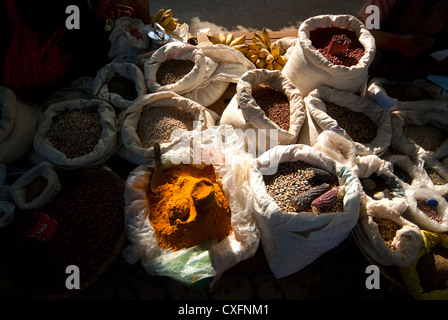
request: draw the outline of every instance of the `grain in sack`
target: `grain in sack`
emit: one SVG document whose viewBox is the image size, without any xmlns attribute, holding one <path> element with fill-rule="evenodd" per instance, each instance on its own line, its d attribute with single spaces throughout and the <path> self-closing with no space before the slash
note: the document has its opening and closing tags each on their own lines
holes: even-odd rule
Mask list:
<svg viewBox="0 0 448 320">
<path fill-rule="evenodd" d="M 52 105 L 45 111 L 44 116 L 37 130 L 33 143 L 34 149 L 42 158 L 51 163 L 56 167 L 67 169 L 74 169 L 94 165 L 104 164 L 111 156 L 117 152 L 118 140 L 117 118 L 114 109 L 107 102 L 96 99 L 87 100 L 79 99 L 78 100 L 64 101 Z"/>
<path fill-rule="evenodd" d="M 369 100 L 352 93 L 325 86 L 321 87 L 312 91 L 305 99 L 306 110 L 309 115 L 307 119 L 307 131 L 299 138 L 299 142 L 315 146 L 318 136 L 325 130 L 333 131 L 342 135 L 349 140 L 353 141 L 357 155 L 365 155 L 372 154 L 380 156 L 387 150 L 391 143 L 392 131 L 389 111 Z"/>
<path fill-rule="evenodd" d="M 349 169 L 320 152 L 309 146 L 296 144 L 276 146 L 264 153 L 255 160 L 259 171 L 250 176 L 252 187 L 256 193 L 254 215 L 261 232 L 261 242 L 270 268 L 276 278 L 285 277 L 298 271 L 310 264 L 327 251 L 335 247 L 347 238 L 359 218 L 360 194 L 359 180 Z M 342 192 L 342 199 L 334 203 L 334 207 L 329 212 L 321 213 L 315 213 L 311 207 L 296 210 L 281 203 L 287 204 L 311 188 L 307 175 L 312 174 L 307 170 L 308 166 L 327 171 L 337 183 L 328 182 L 330 187 L 337 186 Z M 265 183 L 266 179 L 281 179 L 272 185 L 276 190 L 270 190 L 271 183 Z M 316 175 L 318 185 L 322 185 L 322 178 L 329 175 Z M 294 166 L 288 171 L 283 172 L 285 166 Z M 275 176 L 278 172 L 281 176 Z"/>
<path fill-rule="evenodd" d="M 306 20 L 299 26 L 297 41 L 282 72 L 289 79 L 298 87 L 305 96 L 318 87 L 325 85 L 349 92 L 364 94 L 367 88 L 368 74 L 368 69 L 373 60 L 376 50 L 374 38 L 364 24 L 355 17 L 350 15 L 319 15 Z M 323 55 L 325 47 L 319 50 L 318 46 L 324 46 L 313 42 L 311 38 L 313 32 L 329 28 L 338 28 L 342 29 L 340 33 L 350 30 L 356 34 L 356 39 L 361 44 L 364 49 L 363 56 L 357 59 L 356 64 L 349 66 L 332 62 Z M 317 39 L 323 39 L 320 35 Z"/>
</svg>

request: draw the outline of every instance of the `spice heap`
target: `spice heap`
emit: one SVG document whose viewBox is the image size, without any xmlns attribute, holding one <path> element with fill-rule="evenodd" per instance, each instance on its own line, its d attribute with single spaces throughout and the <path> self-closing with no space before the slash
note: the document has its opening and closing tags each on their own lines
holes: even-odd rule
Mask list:
<svg viewBox="0 0 448 320">
<path fill-rule="evenodd" d="M 403 127 L 403 133 L 407 139 L 423 148 L 424 150 L 429 151 L 436 151 L 438 147 L 442 144 L 444 140 L 448 138 L 447 133 L 430 125 L 424 125 L 420 126 L 414 125 L 408 125 Z"/>
<path fill-rule="evenodd" d="M 367 178 L 362 179 L 361 183 L 364 191 L 368 196 L 377 200 L 384 199 L 382 198 L 392 199 L 393 197 L 392 193 L 389 187 L 386 183 L 384 178 L 380 175 L 374 173 Z"/>
<path fill-rule="evenodd" d="M 148 218 L 154 229 L 160 246 L 165 249 L 171 249 L 175 251 L 190 247 L 214 240 L 220 241 L 224 239 L 232 232 L 230 208 L 221 186 L 216 180 L 214 169 L 210 166 L 200 169 L 190 165 L 180 165 L 164 170 L 169 182 L 157 188 L 155 193 L 149 191 L 148 198 L 149 214 Z"/>
<path fill-rule="evenodd" d="M 252 96 L 255 100 L 258 105 L 263 111 L 269 119 L 276 123 L 281 129 L 288 131 L 290 127 L 290 105 L 288 97 L 283 93 L 270 87 L 260 85 L 252 88 Z"/>
<path fill-rule="evenodd" d="M 122 97 L 124 99 L 130 101 L 132 101 L 136 99 L 138 95 L 136 90 L 135 87 L 135 83 L 131 80 L 125 77 L 119 75 L 115 75 L 108 83 L 108 89 L 110 93 L 115 93 Z"/>
<path fill-rule="evenodd" d="M 102 128 L 100 115 L 96 108 L 92 107 L 89 108 L 65 110 L 55 117 L 52 124 L 47 133 L 47 137 L 54 147 L 66 155 L 66 157 L 71 159 L 83 156 L 93 151 L 101 137 Z"/>
<path fill-rule="evenodd" d="M 412 182 L 412 177 L 406 171 L 402 169 L 399 165 L 395 164 L 393 167 L 393 171 L 396 176 L 402 181 L 408 184 L 411 184 Z"/>
<path fill-rule="evenodd" d="M 424 168 L 429 177 L 435 186 L 436 185 L 444 185 L 448 183 L 448 181 L 441 176 L 436 170 L 431 167 L 427 166 L 424 167 Z"/>
<path fill-rule="evenodd" d="M 375 123 L 371 119 L 361 112 L 356 112 L 349 109 L 330 102 L 325 102 L 326 106 L 326 113 L 332 118 L 337 121 L 338 125 L 345 130 L 350 137 L 355 141 L 363 144 L 370 143 L 376 138 L 377 133 L 378 129 Z"/>
<path fill-rule="evenodd" d="M 189 60 L 184 60 L 170 59 L 162 62 L 158 70 L 156 75 L 156 79 L 157 83 L 163 86 L 175 83 L 179 81 L 185 76 L 193 69 L 195 65 L 193 61 Z"/>
<path fill-rule="evenodd" d="M 34 179 L 25 187 L 26 191 L 25 190 L 26 198 L 26 203 L 28 203 L 32 201 L 36 198 L 40 196 L 43 190 L 47 187 L 48 183 L 47 179 L 40 175 Z"/>
<path fill-rule="evenodd" d="M 437 207 L 431 205 L 427 203 L 427 199 L 416 199 L 417 204 L 417 208 L 425 214 L 430 219 L 439 223 L 442 223 L 442 218 L 438 213 Z"/>
<path fill-rule="evenodd" d="M 446 290 L 447 286 L 448 276 L 448 249 L 440 245 L 437 245 L 431 249 L 428 253 L 422 256 L 419 260 L 416 265 L 416 270 L 419 277 L 420 283 L 423 289 L 423 292 L 430 292 L 434 290 Z"/>
<path fill-rule="evenodd" d="M 30 227 L 30 210 L 19 211 L 8 236 L 8 248 L 11 261 L 11 272 L 15 283 L 34 294 L 44 294 L 66 292 L 65 282 L 67 278 L 66 269 L 68 265 L 75 265 L 79 268 L 81 284 L 97 273 L 104 261 L 109 257 L 124 229 L 124 201 L 123 197 L 124 187 L 124 182 L 113 173 L 102 169 L 81 169 L 72 171 L 61 173 L 60 178 L 62 186 L 61 192 L 53 201 L 40 209 L 57 222 L 58 226 L 56 234 L 48 242 L 41 242 L 25 237 L 22 232 Z"/>
<path fill-rule="evenodd" d="M 372 218 L 375 223 L 377 224 L 380 234 L 384 240 L 387 246 L 392 250 L 396 250 L 396 249 L 392 244 L 397 232 L 400 228 L 398 225 L 389 219 L 378 217 L 376 217 L 376 216 Z"/>
<path fill-rule="evenodd" d="M 176 107 L 158 107 L 154 106 L 148 108 L 142 112 L 137 126 L 136 132 L 143 147 L 148 148 L 153 147 L 155 142 L 166 143 L 171 141 L 171 134 L 176 130 L 180 130 L 189 131 L 193 130 L 194 116 L 190 113 L 182 110 Z"/>
<path fill-rule="evenodd" d="M 357 64 L 364 54 L 365 50 L 363 46 L 358 39 L 357 35 L 353 30 L 335 27 L 328 27 L 326 28 L 318 28 L 310 32 L 310 39 L 314 47 L 329 61 L 336 65 L 341 65 L 349 67 Z M 348 39 L 350 43 L 343 54 L 332 54 L 330 49 L 333 37 L 337 40 L 343 38 L 347 41 Z"/>
<path fill-rule="evenodd" d="M 311 203 L 333 188 L 338 186 L 336 178 L 332 175 L 328 171 L 313 167 L 307 163 L 302 161 L 286 162 L 279 164 L 278 169 L 276 174 L 263 176 L 267 192 L 274 200 L 283 212 L 292 212 L 313 211 Z M 334 211 L 336 206 L 340 207 L 341 203 L 337 201 L 341 201 L 340 197 L 336 194 L 336 201 L 333 202 L 333 207 L 324 211 L 329 212 Z M 322 188 L 319 192 L 318 188 Z M 319 211 L 318 213 L 324 213 Z"/>
</svg>

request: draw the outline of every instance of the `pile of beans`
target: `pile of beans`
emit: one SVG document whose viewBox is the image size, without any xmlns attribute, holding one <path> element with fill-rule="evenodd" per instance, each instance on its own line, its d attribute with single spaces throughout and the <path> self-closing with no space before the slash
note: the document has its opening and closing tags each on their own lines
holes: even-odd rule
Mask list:
<svg viewBox="0 0 448 320">
<path fill-rule="evenodd" d="M 329 27 L 325 28 L 318 28 L 310 32 L 310 39 L 313 45 L 325 58 L 331 62 L 336 65 L 341 65 L 349 67 L 357 64 L 364 54 L 365 50 L 363 46 L 358 39 L 357 35 L 353 30 L 335 27 Z M 334 55 L 329 53 L 329 49 L 333 36 L 340 36 L 342 35 L 346 36 L 351 42 L 348 48 L 345 52 L 345 55 Z"/>
<path fill-rule="evenodd" d="M 330 102 L 325 102 L 326 106 L 326 113 L 332 118 L 337 121 L 338 125 L 345 130 L 350 137 L 355 141 L 363 144 L 370 143 L 375 139 L 377 134 L 378 128 L 374 122 L 371 119 L 361 112 L 356 112 L 349 109 Z"/>
<path fill-rule="evenodd" d="M 189 60 L 184 60 L 170 59 L 162 62 L 158 70 L 156 75 L 156 79 L 157 83 L 163 86 L 175 83 L 179 81 L 193 69 L 195 65 L 193 61 Z"/>
<path fill-rule="evenodd" d="M 123 197 L 124 187 L 124 182 L 111 172 L 100 169 L 82 169 L 71 172 L 65 172 L 60 175 L 62 187 L 61 193 L 50 203 L 40 209 L 58 222 L 58 230 L 53 238 L 46 242 L 41 242 L 30 239 L 23 236 L 23 230 L 35 223 L 30 217 L 30 211 L 18 211 L 7 241 L 11 263 L 11 275 L 18 287 L 22 286 L 32 294 L 38 295 L 66 292 L 65 282 L 68 276 L 65 272 L 67 266 L 75 265 L 79 268 L 81 284 L 95 274 L 103 262 L 109 257 L 124 229 L 124 201 Z"/>
<path fill-rule="evenodd" d="M 108 82 L 108 88 L 109 92 L 118 94 L 120 96 L 124 99 L 129 101 L 133 101 L 138 97 L 137 92 L 135 88 L 135 83 L 131 80 L 127 78 L 122 76 L 116 75 Z"/>
<path fill-rule="evenodd" d="M 373 221 L 377 224 L 380 234 L 389 248 L 392 250 L 396 249 L 392 244 L 397 232 L 400 228 L 398 225 L 389 219 L 387 219 L 375 216 L 374 218 L 373 216 Z"/>
<path fill-rule="evenodd" d="M 420 283 L 422 287 L 424 292 L 430 292 L 434 290 L 445 290 L 448 279 L 448 249 L 440 245 L 437 245 L 431 249 L 428 253 L 422 256 L 419 260 L 416 265 L 416 270 L 419 277 Z"/>
<path fill-rule="evenodd" d="M 255 100 L 259 107 L 263 110 L 267 117 L 275 123 L 282 129 L 288 131 L 290 127 L 290 105 L 288 97 L 283 93 L 270 87 L 264 86 L 256 86 L 252 88 L 252 96 Z"/>
<path fill-rule="evenodd" d="M 426 204 L 426 200 L 424 199 L 417 199 L 417 208 L 421 211 L 429 218 L 439 223 L 442 223 L 442 217 L 439 215 L 436 207 Z"/>
<path fill-rule="evenodd" d="M 448 181 L 441 176 L 436 170 L 430 167 L 426 166 L 424 168 L 429 177 L 435 186 L 436 185 L 444 185 L 448 183 Z"/>
<path fill-rule="evenodd" d="M 309 169 L 313 167 L 306 162 L 300 161 L 295 162 L 285 162 L 279 164 L 277 172 L 273 175 L 267 175 L 263 176 L 264 181 L 266 186 L 267 192 L 274 200 L 276 202 L 283 212 L 297 212 L 291 202 L 292 199 L 302 193 L 308 190 L 316 184 L 312 184 L 309 180 L 312 176 L 312 171 Z M 333 185 L 337 185 L 336 179 Z"/>
<path fill-rule="evenodd" d="M 47 179 L 40 175 L 34 179 L 25 187 L 26 191 L 25 190 L 26 198 L 26 202 L 28 203 L 32 201 L 36 198 L 40 196 L 43 190 L 47 187 L 48 183 Z"/>
<path fill-rule="evenodd" d="M 53 123 L 47 132 L 47 136 L 53 147 L 66 155 L 66 157 L 71 159 L 83 156 L 93 151 L 94 148 L 98 143 L 101 137 L 102 128 L 101 123 L 101 117 L 97 109 L 93 107 L 88 108 L 65 110 L 58 115 L 53 119 Z"/>
<path fill-rule="evenodd" d="M 155 142 L 166 143 L 171 141 L 171 134 L 176 130 L 180 130 L 189 131 L 193 130 L 194 117 L 191 113 L 181 110 L 176 107 L 150 107 L 141 113 L 141 116 L 136 129 L 137 134 L 143 147 L 148 148 L 153 147 Z"/>
<path fill-rule="evenodd" d="M 448 137 L 447 133 L 430 125 L 424 125 L 420 126 L 416 125 L 408 125 L 403 127 L 403 133 L 408 140 L 418 145 L 427 151 L 435 151 Z"/>
</svg>

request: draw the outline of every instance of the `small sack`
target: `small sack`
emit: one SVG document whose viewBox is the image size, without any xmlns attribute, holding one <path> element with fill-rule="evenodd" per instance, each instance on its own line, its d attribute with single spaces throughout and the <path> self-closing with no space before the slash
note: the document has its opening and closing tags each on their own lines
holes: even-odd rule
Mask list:
<svg viewBox="0 0 448 320">
<path fill-rule="evenodd" d="M 258 139 L 254 144 L 259 154 L 267 150 L 262 147 L 271 148 L 278 144 L 283 145 L 293 144 L 297 143 L 300 131 L 305 121 L 305 106 L 299 89 L 283 76 L 280 71 L 275 71 L 263 69 L 257 69 L 246 72 L 237 84 L 237 92 L 235 96 L 224 111 L 219 124 L 229 124 L 236 128 L 246 131 L 254 130 Z M 288 98 L 290 106 L 290 117 L 289 130 L 282 129 L 274 121 L 270 119 L 260 107 L 252 95 L 253 88 L 260 85 L 265 85 L 281 92 Z M 257 144 L 264 138 L 267 144 Z M 272 131 L 277 136 L 271 136 Z"/>
<path fill-rule="evenodd" d="M 419 227 L 402 217 L 400 213 L 384 204 L 370 201 L 363 201 L 360 212 L 360 219 L 354 231 L 358 244 L 368 256 L 378 263 L 384 266 L 408 266 L 416 258 L 423 240 L 421 236 Z"/>
<path fill-rule="evenodd" d="M 305 99 L 306 108 L 310 116 L 307 119 L 309 131 L 309 145 L 313 146 L 316 142 L 319 135 L 323 130 L 329 130 L 337 132 L 353 142 L 355 146 L 357 155 L 363 155 L 374 154 L 380 156 L 385 152 L 390 145 L 392 134 L 390 115 L 388 111 L 366 99 L 352 93 L 343 91 L 325 86 L 322 86 L 309 94 Z M 353 139 L 340 124 L 327 113 L 327 109 L 326 102 L 335 104 L 351 111 L 361 113 L 369 118 L 376 125 L 377 129 L 376 134 L 371 142 L 367 143 L 358 142 Z M 352 120 L 356 123 L 356 118 Z M 360 128 L 359 133 L 363 130 Z"/>
<path fill-rule="evenodd" d="M 436 191 L 438 193 L 445 197 L 448 197 L 448 166 L 442 163 L 430 155 L 424 154 L 421 158 L 423 163 L 422 164 L 426 179 L 425 180 L 426 182 L 425 186 Z"/>
<path fill-rule="evenodd" d="M 132 106 L 121 113 L 119 119 L 119 125 L 121 129 L 121 133 L 122 145 L 118 153 L 121 157 L 135 164 L 144 164 L 148 163 L 149 159 L 154 157 L 154 151 L 152 146 L 146 148 L 140 138 L 137 132 L 142 113 L 146 111 L 150 108 L 160 108 L 173 107 L 187 113 L 191 114 L 194 120 L 193 126 L 193 130 L 201 131 L 206 128 L 214 126 L 214 122 L 212 118 L 206 111 L 204 107 L 193 101 L 172 92 L 167 91 L 145 95 L 135 101 Z M 176 143 L 181 137 L 183 130 L 174 130 L 170 135 L 170 142 L 160 142 L 161 150 L 163 152 L 171 145 Z M 157 123 L 154 123 L 154 130 L 161 130 L 156 127 Z"/>
<path fill-rule="evenodd" d="M 318 87 L 325 85 L 349 92 L 365 94 L 367 85 L 368 73 L 368 69 L 373 60 L 376 51 L 375 44 L 375 40 L 364 24 L 355 17 L 350 15 L 319 15 L 306 20 L 299 26 L 297 41 L 282 72 L 289 79 L 296 85 L 305 96 Z M 310 32 L 318 28 L 326 28 L 329 27 L 335 27 L 351 29 L 355 32 L 359 40 L 365 49 L 365 53 L 356 65 L 350 67 L 339 65 L 335 65 L 324 57 L 313 45 L 310 39 Z"/>
<path fill-rule="evenodd" d="M 216 241 L 174 251 L 172 249 L 166 250 L 159 246 L 154 229 L 148 218 L 148 184 L 154 171 L 154 165 L 140 165 L 129 176 L 126 182 L 125 199 L 125 225 L 130 245 L 122 252 L 126 261 L 133 264 L 140 260 L 146 271 L 152 275 L 168 276 L 187 285 L 194 285 L 200 281 L 212 278 L 216 280 L 225 271 L 241 261 L 253 256 L 258 247 L 260 237 L 259 232 L 252 215 L 253 211 L 253 199 L 254 195 L 249 182 L 250 173 L 254 170 L 253 159 L 249 154 L 242 152 L 245 144 L 241 134 L 228 126 L 219 126 L 200 131 L 191 131 L 183 135 L 185 139 L 177 144 L 173 144 L 162 152 L 162 167 L 167 168 L 180 164 L 190 164 L 198 168 L 202 168 L 207 165 L 212 165 L 215 171 L 216 177 L 221 184 L 231 211 L 231 221 L 233 232 L 226 238 L 220 242 Z"/>
<path fill-rule="evenodd" d="M 135 65 L 131 63 L 111 63 L 106 65 L 98 71 L 94 79 L 92 87 L 92 93 L 94 97 L 104 100 L 118 110 L 122 110 L 130 107 L 133 101 L 137 99 L 137 97 L 147 94 L 147 89 L 143 71 L 141 70 Z M 116 92 L 112 91 L 112 82 L 117 78 L 124 78 L 125 81 L 130 82 L 128 87 L 127 85 L 120 88 L 120 92 Z M 131 82 L 134 86 L 130 86 Z"/>
<path fill-rule="evenodd" d="M 33 146 L 33 140 L 40 120 L 42 116 L 42 112 L 34 109 L 32 107 L 17 99 L 13 91 L 5 87 L 0 87 L 0 163 L 10 163 L 22 159 L 32 152 Z"/>
<path fill-rule="evenodd" d="M 42 158 L 51 163 L 56 167 L 67 169 L 75 169 L 87 166 L 103 164 L 117 151 L 117 145 L 118 141 L 117 134 L 117 121 L 115 112 L 112 106 L 101 100 L 94 99 L 90 100 L 84 100 L 80 99 L 78 100 L 64 101 L 50 106 L 44 113 L 44 117 L 39 126 L 35 135 L 33 144 L 35 150 Z M 48 138 L 48 132 L 58 116 L 66 111 L 87 109 L 92 108 L 97 110 L 100 116 L 101 132 L 99 140 L 91 152 L 84 155 L 71 158 L 61 151 L 55 148 Z M 68 131 L 67 134 L 72 134 Z"/>
<path fill-rule="evenodd" d="M 256 159 L 256 164 L 259 170 L 250 176 L 253 189 L 256 195 L 254 211 L 254 215 L 261 232 L 261 241 L 265 255 L 271 270 L 276 278 L 282 278 L 301 270 L 320 256 L 338 245 L 347 238 L 358 220 L 360 203 L 360 188 L 359 181 L 347 167 L 343 166 L 310 146 L 302 145 L 291 145 L 289 146 L 278 146 L 269 150 Z M 280 163 L 303 161 L 314 167 L 326 170 L 336 177 L 344 191 L 343 204 L 343 211 L 317 214 L 310 212 L 284 212 L 272 197 L 268 194 L 263 175 L 277 173 L 277 167 Z"/>
<path fill-rule="evenodd" d="M 36 165 L 26 172 L 12 184 L 10 192 L 16 206 L 21 209 L 36 209 L 40 208 L 54 199 L 61 189 L 61 185 L 57 174 L 53 167 L 53 165 L 47 162 L 43 162 Z M 39 194 L 33 195 L 35 197 L 31 199 L 27 192 L 29 191 L 28 187 L 37 179 L 42 179 L 46 179 L 46 183 L 39 184 L 42 188 Z M 37 186 L 34 186 L 32 192 L 34 193 Z"/>
</svg>

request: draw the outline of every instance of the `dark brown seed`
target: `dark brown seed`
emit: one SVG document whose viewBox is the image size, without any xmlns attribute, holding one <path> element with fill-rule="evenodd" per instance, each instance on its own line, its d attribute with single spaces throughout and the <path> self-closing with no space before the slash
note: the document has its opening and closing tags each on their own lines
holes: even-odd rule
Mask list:
<svg viewBox="0 0 448 320">
<path fill-rule="evenodd" d="M 258 105 L 263 111 L 269 119 L 276 123 L 279 127 L 287 131 L 289 130 L 290 126 L 290 105 L 289 100 L 285 94 L 279 91 L 269 87 L 263 86 L 256 86 L 252 88 L 252 96 L 255 100 Z"/>
</svg>

